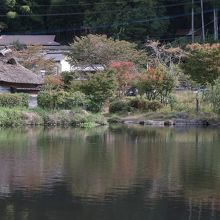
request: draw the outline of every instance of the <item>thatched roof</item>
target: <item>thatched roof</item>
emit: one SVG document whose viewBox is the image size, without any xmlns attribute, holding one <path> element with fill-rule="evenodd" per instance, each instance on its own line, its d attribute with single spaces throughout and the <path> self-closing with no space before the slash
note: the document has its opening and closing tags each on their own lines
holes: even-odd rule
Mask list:
<svg viewBox="0 0 220 220">
<path fill-rule="evenodd" d="M 43 80 L 34 73 L 17 63 L 16 59 L 10 54 L 9 56 L 7 53 L 7 55 L 0 51 L 0 82 L 12 83 L 21 84 L 30 84 L 41 85 L 43 82 Z"/>
</svg>

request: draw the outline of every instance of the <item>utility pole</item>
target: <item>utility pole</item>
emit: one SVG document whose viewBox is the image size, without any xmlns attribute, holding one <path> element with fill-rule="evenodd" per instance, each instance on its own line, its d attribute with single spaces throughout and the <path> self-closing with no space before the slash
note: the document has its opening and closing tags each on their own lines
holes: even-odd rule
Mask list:
<svg viewBox="0 0 220 220">
<path fill-rule="evenodd" d="M 196 42 L 195 41 L 195 34 L 194 21 L 194 0 L 192 0 L 192 21 L 191 25 L 192 37 L 192 43 Z"/>
<path fill-rule="evenodd" d="M 219 30 L 218 25 L 218 9 L 216 7 L 216 3 L 214 0 L 214 7 L 213 5 L 214 9 L 213 8 L 214 16 L 214 40 L 218 41 L 217 40 L 219 39 L 218 28 Z"/>
<path fill-rule="evenodd" d="M 205 32 L 204 17 L 204 5 L 203 0 L 200 0 L 201 4 L 201 15 L 202 29 L 202 41 L 205 42 Z"/>
</svg>

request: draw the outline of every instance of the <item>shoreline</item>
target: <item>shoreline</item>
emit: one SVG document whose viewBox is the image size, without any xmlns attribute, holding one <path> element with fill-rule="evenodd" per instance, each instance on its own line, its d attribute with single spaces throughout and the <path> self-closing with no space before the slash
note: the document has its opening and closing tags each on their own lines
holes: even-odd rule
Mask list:
<svg viewBox="0 0 220 220">
<path fill-rule="evenodd" d="M 32 126 L 55 127 L 92 128 L 100 126 L 105 126 L 111 124 L 131 124 L 143 126 L 162 127 L 220 127 L 220 116 L 202 113 L 199 115 L 192 115 L 185 113 L 178 113 L 176 112 L 171 114 L 169 113 L 155 112 L 143 113 L 139 113 L 131 115 L 115 115 L 98 113 L 96 114 L 80 109 L 76 110 L 56 110 L 50 111 L 43 109 L 38 108 L 36 109 L 0 108 L 0 127 L 11 127 Z"/>
<path fill-rule="evenodd" d="M 144 126 L 161 127 L 212 127 L 220 127 L 220 118 L 211 116 L 209 117 L 198 117 L 200 116 L 191 117 L 187 114 L 184 115 L 184 117 L 169 117 L 168 118 L 169 114 L 164 114 L 163 116 L 165 117 L 160 117 L 162 113 L 155 114 L 154 112 L 154 117 L 146 117 L 137 115 L 127 116 L 113 116 L 108 120 L 110 123 L 121 124 L 132 124 Z"/>
</svg>

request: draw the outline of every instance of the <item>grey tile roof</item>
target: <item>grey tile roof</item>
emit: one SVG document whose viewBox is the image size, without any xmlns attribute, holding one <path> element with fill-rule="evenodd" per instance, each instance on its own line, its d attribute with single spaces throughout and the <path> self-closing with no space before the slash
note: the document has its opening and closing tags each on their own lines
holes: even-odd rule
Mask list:
<svg viewBox="0 0 220 220">
<path fill-rule="evenodd" d="M 61 45 L 57 42 L 55 42 L 55 35 L 1 35 L 0 38 L 0 45 L 10 45 L 14 43 L 15 42 L 20 42 L 21 44 L 30 45 L 35 45 L 52 46 L 57 46 Z"/>
</svg>

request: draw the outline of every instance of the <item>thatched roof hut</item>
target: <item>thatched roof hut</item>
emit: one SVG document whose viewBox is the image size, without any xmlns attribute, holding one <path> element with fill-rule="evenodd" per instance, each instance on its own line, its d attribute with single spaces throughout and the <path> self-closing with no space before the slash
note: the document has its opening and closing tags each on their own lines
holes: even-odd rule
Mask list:
<svg viewBox="0 0 220 220">
<path fill-rule="evenodd" d="M 11 91 L 18 91 L 31 92 L 38 91 L 43 83 L 43 82 L 42 78 L 38 76 L 34 73 L 31 71 L 20 65 L 12 55 L 11 51 L 7 49 L 0 51 L 0 86 L 10 88 Z"/>
</svg>

